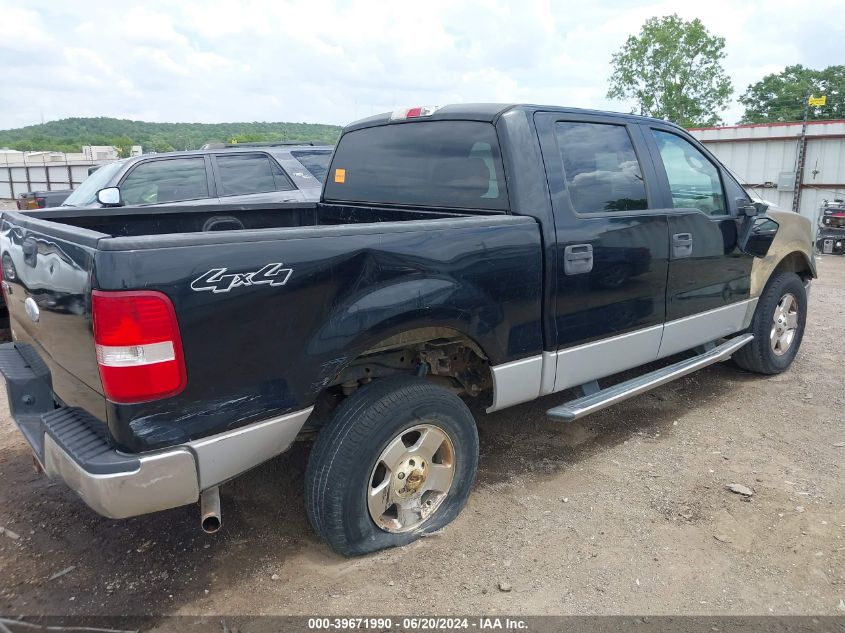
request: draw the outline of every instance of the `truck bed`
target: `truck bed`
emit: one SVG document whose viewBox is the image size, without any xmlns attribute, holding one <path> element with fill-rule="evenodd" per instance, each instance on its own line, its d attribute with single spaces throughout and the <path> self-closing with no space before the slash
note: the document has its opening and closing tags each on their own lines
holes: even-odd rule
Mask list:
<svg viewBox="0 0 845 633">
<path fill-rule="evenodd" d="M 541 352 L 542 249 L 539 227 L 534 219 L 504 214 L 313 204 L 173 208 L 57 209 L 25 214 L 7 211 L 0 222 L 0 242 L 6 278 L 11 323 L 18 345 L 31 345 L 49 367 L 55 395 L 64 406 L 79 407 L 107 425 L 113 442 L 125 452 L 142 452 L 212 435 L 267 417 L 311 406 L 347 363 L 389 336 L 417 328 L 436 327 L 470 333 L 494 365 Z M 151 402 L 117 404 L 105 398 L 99 376 L 92 331 L 91 298 L 93 290 L 154 290 L 168 295 L 178 319 L 187 370 L 187 386 L 179 395 Z M 271 265 L 275 283 L 250 283 L 248 276 Z M 36 323 L 26 311 L 29 298 L 41 309 Z"/>
<path fill-rule="evenodd" d="M 27 216 L 91 230 L 108 236 L 117 237 L 220 231 L 303 227 L 442 219 L 486 215 L 478 211 L 406 209 L 315 203 L 267 203 L 251 205 L 160 206 L 120 207 L 104 209 L 59 208 L 30 212 Z"/>
</svg>

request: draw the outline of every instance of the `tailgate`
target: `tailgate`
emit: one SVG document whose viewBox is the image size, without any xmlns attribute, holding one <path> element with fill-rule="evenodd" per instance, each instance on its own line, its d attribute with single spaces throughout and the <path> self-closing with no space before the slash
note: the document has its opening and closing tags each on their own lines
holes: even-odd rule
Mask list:
<svg viewBox="0 0 845 633">
<path fill-rule="evenodd" d="M 0 259 L 3 271 L 3 286 L 9 311 L 11 330 L 16 341 L 30 344 L 50 368 L 54 392 L 67 404 L 83 407 L 96 416 L 105 419 L 104 405 L 93 339 L 90 305 L 92 270 L 97 241 L 105 235 L 93 231 L 6 212 L 0 223 Z"/>
</svg>

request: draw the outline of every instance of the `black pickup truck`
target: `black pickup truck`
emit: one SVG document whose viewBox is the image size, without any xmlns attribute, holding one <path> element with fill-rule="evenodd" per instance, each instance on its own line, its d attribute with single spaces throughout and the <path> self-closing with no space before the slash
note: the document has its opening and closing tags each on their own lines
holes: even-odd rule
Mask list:
<svg viewBox="0 0 845 633">
<path fill-rule="evenodd" d="M 0 224 L 0 257 L 14 340 L 0 348 L 0 369 L 6 381 L 11 412 L 47 475 L 64 479 L 98 513 L 118 519 L 200 501 L 202 525 L 209 532 L 220 527 L 219 485 L 286 450 L 297 439 L 314 439 L 306 474 L 306 509 L 315 531 L 338 551 L 350 556 L 409 542 L 450 522 L 463 507 L 474 481 L 479 453 L 475 421 L 463 399 L 481 398 L 490 412 L 555 393 L 548 415 L 565 423 L 731 356 L 740 367 L 767 375 L 784 371 L 799 350 L 807 312 L 807 285 L 815 274 L 810 223 L 795 213 L 766 212 L 697 141 L 672 124 L 642 117 L 550 107 L 482 104 L 410 109 L 370 118 L 348 125 L 338 143 L 319 204 L 46 210 L 29 214 L 6 212 Z M 647 365 L 622 381 L 614 375 Z"/>
</svg>

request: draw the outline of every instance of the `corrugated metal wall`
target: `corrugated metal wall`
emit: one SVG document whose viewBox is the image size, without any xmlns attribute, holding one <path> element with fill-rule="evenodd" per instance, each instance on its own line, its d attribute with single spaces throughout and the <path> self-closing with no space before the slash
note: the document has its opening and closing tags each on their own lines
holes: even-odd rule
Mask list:
<svg viewBox="0 0 845 633">
<path fill-rule="evenodd" d="M 97 163 L 93 161 L 62 163 L 20 164 L 4 164 L 0 158 L 0 199 L 9 198 L 15 198 L 24 192 L 40 190 L 56 190 L 76 188 L 81 182 L 87 178 L 89 167 Z"/>
<path fill-rule="evenodd" d="M 778 123 L 774 124 L 691 129 L 691 133 L 703 143 L 757 196 L 775 203 L 782 208 L 791 209 L 793 200 L 793 185 L 802 123 Z M 845 121 L 808 122 L 803 178 L 801 190 L 800 212 L 815 221 L 820 207 L 825 199 L 845 198 Z"/>
</svg>

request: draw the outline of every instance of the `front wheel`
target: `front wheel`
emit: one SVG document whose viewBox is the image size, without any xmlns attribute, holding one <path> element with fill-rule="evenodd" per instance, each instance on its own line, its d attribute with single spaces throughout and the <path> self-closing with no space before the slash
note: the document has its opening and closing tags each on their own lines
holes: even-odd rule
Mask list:
<svg viewBox="0 0 845 633">
<path fill-rule="evenodd" d="M 803 281 L 794 272 L 777 273 L 765 288 L 759 300 L 749 331 L 754 334 L 754 340 L 734 354 L 733 358 L 735 363 L 745 370 L 768 375 L 781 373 L 789 367 L 797 353 L 803 338 L 807 313 L 807 296 Z"/>
<path fill-rule="evenodd" d="M 342 555 L 358 555 L 412 542 L 420 536 L 441 529 L 456 517 L 466 502 L 477 470 L 478 440 L 474 419 L 462 400 L 447 390 L 416 377 L 396 376 L 378 380 L 359 389 L 339 406 L 333 417 L 320 432 L 312 450 L 306 472 L 306 511 L 316 532 Z"/>
</svg>

